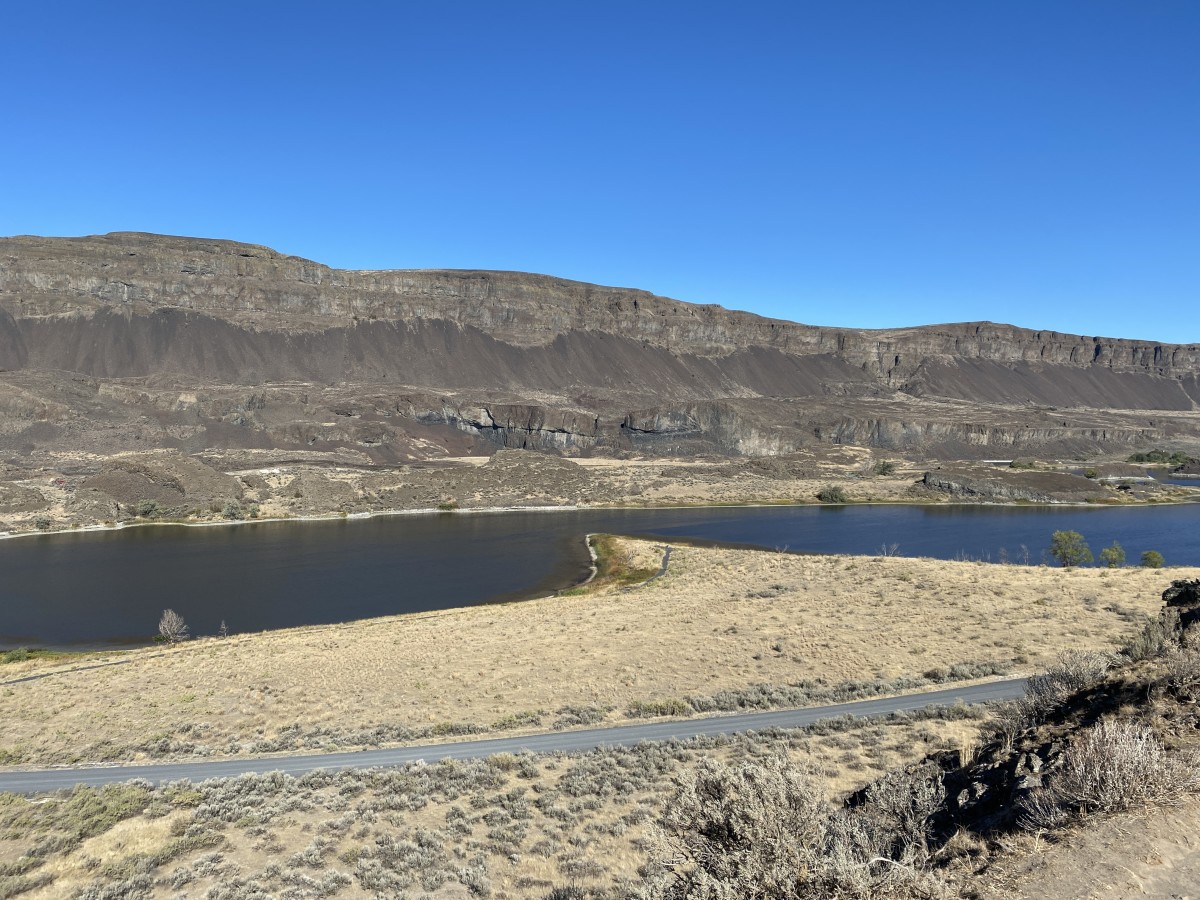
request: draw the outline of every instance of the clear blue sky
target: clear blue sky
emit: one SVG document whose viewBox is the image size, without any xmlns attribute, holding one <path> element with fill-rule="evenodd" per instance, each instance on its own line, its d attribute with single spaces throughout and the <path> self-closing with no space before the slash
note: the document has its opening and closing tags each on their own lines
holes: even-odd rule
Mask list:
<svg viewBox="0 0 1200 900">
<path fill-rule="evenodd" d="M 233 238 L 348 268 L 436 267 L 518 269 L 625 286 L 817 324 L 875 327 L 983 319 L 1075 332 L 1200 343 L 1200 3 L 1193 0 L 977 0 L 849 2 L 422 2 L 59 2 L 7 3 L 0 15 L 0 232 L 66 235 L 132 230 Z"/>
</svg>

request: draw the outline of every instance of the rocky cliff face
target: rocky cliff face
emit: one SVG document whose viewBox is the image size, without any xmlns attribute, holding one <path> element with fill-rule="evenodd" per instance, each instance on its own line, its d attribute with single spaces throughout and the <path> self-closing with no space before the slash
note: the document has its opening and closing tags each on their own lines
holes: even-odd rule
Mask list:
<svg viewBox="0 0 1200 900">
<path fill-rule="evenodd" d="M 1062 502 L 1079 503 L 1104 497 L 1103 488 L 1084 477 L 1054 472 L 1033 472 L 991 471 L 961 469 L 925 472 L 921 482 L 927 487 L 961 499 L 1003 502 L 1023 501 L 1038 503 Z"/>
<path fill-rule="evenodd" d="M 136 392 L 166 378 L 201 381 L 192 423 L 220 442 L 214 420 L 251 430 L 259 443 L 309 443 L 318 417 L 341 422 L 341 443 L 393 445 L 394 456 L 419 451 L 388 436 L 398 422 L 350 422 L 323 407 L 304 409 L 264 406 L 213 415 L 230 401 L 218 386 L 263 386 L 298 382 L 362 397 L 377 391 L 412 391 L 401 429 L 420 442 L 422 426 L 444 426 L 483 444 L 569 451 L 619 447 L 657 452 L 781 453 L 814 439 L 933 447 L 949 413 L 963 401 L 985 412 L 977 422 L 947 425 L 955 440 L 1035 446 L 1058 427 L 1085 441 L 1136 443 L 1147 435 L 1194 437 L 1200 393 L 1200 348 L 1038 332 L 985 322 L 869 332 L 818 328 L 621 289 L 521 273 L 469 271 L 342 271 L 250 244 L 138 234 L 72 238 L 0 238 L 0 367 L 23 377 L 9 380 L 0 408 L 59 410 L 65 403 L 38 373 L 67 373 L 97 381 L 97 400 L 117 401 L 112 386 Z M 1141 414 L 1116 421 L 1051 424 L 1049 406 L 1160 412 L 1159 422 Z M 187 445 L 177 421 L 145 436 L 152 444 Z M 879 417 L 872 406 L 897 400 L 909 404 L 905 415 Z M 996 409 L 1021 410 L 1020 423 L 995 417 Z M 45 440 L 17 427 L 25 445 Z M 146 397 L 161 422 L 163 399 Z"/>
</svg>

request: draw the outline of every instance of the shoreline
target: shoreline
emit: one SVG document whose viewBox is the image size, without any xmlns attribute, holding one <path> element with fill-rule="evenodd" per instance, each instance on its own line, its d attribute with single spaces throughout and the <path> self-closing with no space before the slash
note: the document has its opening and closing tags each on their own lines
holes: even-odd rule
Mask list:
<svg viewBox="0 0 1200 900">
<path fill-rule="evenodd" d="M 596 595 L 455 608 L 234 634 L 225 639 L 209 635 L 172 647 L 151 646 L 18 668 L 5 681 L 28 680 L 7 702 L 14 709 L 52 708 L 60 720 L 47 724 L 30 711 L 7 743 L 58 744 L 58 729 L 79 728 L 79 739 L 63 743 L 61 762 L 96 741 L 80 758 L 98 760 L 108 723 L 97 738 L 88 710 L 59 702 L 60 692 L 95 686 L 119 706 L 129 750 L 161 731 L 184 743 L 168 752 L 189 755 L 191 743 L 223 754 L 233 737 L 240 746 L 229 755 L 287 751 L 329 738 L 333 749 L 349 751 L 348 737 L 388 723 L 413 729 L 466 724 L 509 732 L 524 720 L 509 720 L 516 712 L 535 711 L 553 729 L 566 706 L 607 707 L 608 721 L 624 720 L 623 710 L 676 709 L 680 699 L 713 697 L 724 690 L 753 691 L 755 685 L 798 686 L 816 678 L 838 683 L 872 677 L 946 679 L 952 664 L 1012 662 L 1014 672 L 1028 671 L 1058 651 L 1053 622 L 1083 629 L 1070 642 L 1103 648 L 1136 628 L 1132 619 L 1158 601 L 1166 582 L 1200 572 L 1197 568 L 1099 570 L 990 565 L 923 558 L 784 555 L 769 551 L 686 550 L 672 539 L 684 565 L 672 554 L 669 578 L 628 596 L 620 584 Z M 275 742 L 284 731 L 255 732 L 267 715 L 271 728 L 290 726 L 311 697 L 310 686 L 324 685 L 322 696 L 350 698 L 325 710 L 296 744 L 252 750 L 259 740 Z M 162 709 L 176 725 L 211 721 L 218 730 L 193 736 L 161 726 Z M 444 646 L 480 648 L 480 664 L 446 663 Z M 637 541 L 635 569 L 660 560 L 659 541 Z M 868 578 L 888 593 L 887 603 L 858 586 Z M 156 706 L 149 708 L 130 686 L 144 684 Z M 726 667 L 718 684 L 709 679 L 715 660 Z M 625 676 L 638 662 L 647 667 L 632 681 Z M 890 641 L 871 640 L 886 625 Z M 986 615 L 981 623 L 978 597 L 986 597 Z M 95 663 L 110 663 L 104 670 L 83 671 Z M 391 730 L 381 740 L 407 740 Z"/>
<path fill-rule="evenodd" d="M 266 634 L 295 629 L 339 627 L 368 622 L 381 622 L 397 617 L 439 614 L 450 611 L 565 597 L 593 583 L 599 574 L 599 555 L 592 539 L 604 534 L 645 541 L 648 536 L 632 533 L 588 531 L 581 536 L 589 561 L 586 577 L 555 589 L 542 588 L 517 596 L 431 610 L 418 610 L 304 625 L 286 625 L 243 634 Z M 136 522 L 110 526 L 89 526 L 85 529 L 92 532 L 151 526 L 213 527 L 227 525 L 291 522 L 339 522 L 351 518 L 365 520 L 379 516 L 450 515 L 451 511 L 434 509 L 382 511 L 359 514 L 189 523 L 177 522 Z M 785 506 L 798 507 L 899 506 L 975 508 L 982 507 L 1038 510 L 1135 508 L 1156 505 L 1175 507 L 1186 504 L 1124 504 L 1119 507 L 1091 504 L 966 503 L 940 504 L 863 502 L 846 504 L 721 504 L 722 508 L 761 509 Z M 872 559 L 882 556 L 878 551 L 833 553 L 819 550 L 793 550 L 744 542 L 705 538 L 676 536 L 670 540 L 674 545 L 703 549 L 740 550 L 803 557 L 836 557 Z M 15 644 L 0 647 L 0 654 L 21 649 L 46 652 L 66 658 L 105 657 L 146 651 L 159 646 L 156 639 L 145 642 L 90 645 Z M 540 507 L 493 507 L 452 511 L 456 513 L 566 512 L 592 509 L 606 511 L 625 507 L 564 505 Z M 964 562 L 1037 568 L 1047 566 L 1046 562 L 994 562 L 990 560 L 912 556 L 903 558 L 956 564 Z M 712 503 L 701 506 L 640 506 L 627 508 L 644 511 L 713 508 Z M 1193 567 L 1185 563 L 1163 565 L 1161 571 Z M 215 635 L 196 635 L 189 641 L 216 639 Z M 82 532 L 82 528 L 63 532 L 34 532 L 43 535 Z M 1140 568 L 1135 562 L 1119 568 Z M 0 685 L 7 684 L 0 667 Z M 25 536 L 0 534 L 0 538 Z"/>
<path fill-rule="evenodd" d="M 117 522 L 110 525 L 98 523 L 69 528 L 11 532 L 0 530 L 0 541 L 35 536 L 51 536 L 118 531 L 146 527 L 209 528 L 274 523 L 331 522 L 405 516 L 525 513 L 531 512 L 546 513 L 597 510 L 643 510 L 739 509 L 805 507 L 827 508 L 897 506 L 941 508 L 950 507 L 983 507 L 1037 509 L 1132 509 L 1166 506 L 1182 506 L 1200 502 L 1198 497 L 1134 503 L 1038 502 L 1027 501 L 983 502 L 958 501 L 926 502 L 915 500 L 874 500 L 842 503 L 798 502 L 789 500 L 745 502 L 707 502 L 660 504 L 637 504 L 615 503 L 582 505 L 574 504 L 535 506 L 509 506 L 458 508 L 447 510 L 434 507 L 414 509 L 395 509 L 348 513 L 203 521 L 141 521 Z"/>
</svg>

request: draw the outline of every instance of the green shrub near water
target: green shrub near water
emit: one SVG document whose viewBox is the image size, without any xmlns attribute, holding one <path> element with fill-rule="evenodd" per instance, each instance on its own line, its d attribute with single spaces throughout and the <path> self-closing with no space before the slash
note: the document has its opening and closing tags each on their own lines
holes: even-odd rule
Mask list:
<svg viewBox="0 0 1200 900">
<path fill-rule="evenodd" d="M 1163 555 L 1159 552 L 1155 550 L 1149 550 L 1141 553 L 1141 566 L 1147 568 L 1163 568 L 1165 561 Z"/>
<path fill-rule="evenodd" d="M 1052 533 L 1050 553 L 1065 568 L 1094 562 L 1094 558 L 1089 546 L 1079 532 L 1058 530 Z"/>
<path fill-rule="evenodd" d="M 848 502 L 848 497 L 844 489 L 839 485 L 829 485 L 824 487 L 817 493 L 816 497 L 821 503 L 836 504 L 844 504 Z"/>
<path fill-rule="evenodd" d="M 1131 463 L 1147 463 L 1166 464 L 1174 466 L 1179 466 L 1189 462 L 1191 458 L 1185 453 L 1178 451 L 1171 453 L 1158 449 L 1150 451 L 1135 453 L 1128 457 L 1127 461 Z"/>
<path fill-rule="evenodd" d="M 1114 541 L 1112 545 L 1100 551 L 1099 556 L 1100 560 L 1109 568 L 1117 568 L 1123 566 L 1126 560 L 1126 555 L 1124 549 L 1118 542 Z"/>
</svg>

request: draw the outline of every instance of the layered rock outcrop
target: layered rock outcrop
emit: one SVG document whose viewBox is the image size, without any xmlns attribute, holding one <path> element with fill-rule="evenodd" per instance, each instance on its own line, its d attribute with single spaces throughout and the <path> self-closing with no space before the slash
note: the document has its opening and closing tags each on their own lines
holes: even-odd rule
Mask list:
<svg viewBox="0 0 1200 900">
<path fill-rule="evenodd" d="M 0 444 L 21 450 L 94 432 L 77 424 L 116 407 L 136 413 L 142 440 L 153 446 L 356 446 L 396 459 L 429 452 L 430 428 L 449 429 L 482 446 L 581 452 L 627 449 L 659 453 L 780 453 L 814 440 L 861 443 L 890 448 L 1119 447 L 1200 437 L 1200 347 L 1085 337 L 981 323 L 870 331 L 813 327 L 654 295 L 525 273 L 439 270 L 343 271 L 251 244 L 140 234 L 115 234 L 82 238 L 0 238 L 0 368 L 19 375 L 0 382 Z M 395 395 L 394 413 L 341 414 L 330 397 L 308 396 L 341 388 L 351 401 L 376 391 Z M 63 373 L 96 381 L 62 390 L 38 373 Z M 176 400 L 156 389 L 163 379 L 197 386 Z M 79 398 L 95 388 L 94 410 Z"/>
<path fill-rule="evenodd" d="M 1021 501 L 1038 503 L 1059 502 L 1079 503 L 1103 496 L 1104 491 L 1087 478 L 1062 473 L 993 471 L 989 472 L 961 470 L 925 472 L 922 483 L 928 488 L 943 492 L 960 499 L 1005 502 Z"/>
</svg>

